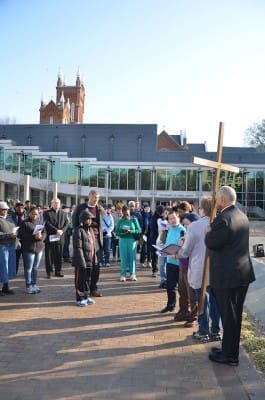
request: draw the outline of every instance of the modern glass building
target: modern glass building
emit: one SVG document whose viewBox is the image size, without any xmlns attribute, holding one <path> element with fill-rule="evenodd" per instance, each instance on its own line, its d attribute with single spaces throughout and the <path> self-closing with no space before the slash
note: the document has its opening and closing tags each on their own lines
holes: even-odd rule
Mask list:
<svg viewBox="0 0 265 400">
<path fill-rule="evenodd" d="M 172 201 L 185 199 L 196 203 L 202 195 L 211 194 L 213 187 L 214 170 L 196 165 L 186 161 L 167 162 L 159 161 L 100 161 L 95 157 L 88 158 L 82 157 L 69 158 L 66 152 L 41 152 L 38 146 L 15 146 L 10 139 L 0 139 L 0 196 L 2 200 L 26 200 L 24 189 L 25 176 L 29 177 L 29 196 L 31 201 L 36 204 L 47 204 L 53 197 L 55 183 L 58 194 L 64 204 L 74 204 L 84 199 L 92 188 L 98 189 L 104 202 L 127 201 L 133 199 L 141 201 L 148 201 L 153 207 L 158 203 L 170 204 Z M 239 201 L 245 210 L 256 209 L 257 212 L 265 210 L 265 165 L 261 163 L 255 164 L 255 157 L 253 163 L 235 162 L 234 165 L 240 168 L 240 173 L 221 172 L 221 185 L 230 185 L 235 188 Z M 206 152 L 203 158 L 213 158 L 211 153 Z"/>
</svg>

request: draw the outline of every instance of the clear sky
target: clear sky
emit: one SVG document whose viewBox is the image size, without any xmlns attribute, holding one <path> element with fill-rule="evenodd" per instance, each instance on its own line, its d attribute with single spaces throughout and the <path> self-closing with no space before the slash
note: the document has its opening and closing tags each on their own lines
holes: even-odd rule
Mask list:
<svg viewBox="0 0 265 400">
<path fill-rule="evenodd" d="M 0 0 L 0 121 L 8 117 L 18 123 L 39 123 L 39 109 L 41 97 L 47 102 L 55 98 L 57 77 L 60 67 L 68 85 L 74 85 L 79 66 L 86 90 L 85 123 L 158 123 L 158 134 L 163 128 L 171 135 L 185 129 L 189 143 L 201 143 L 206 141 L 210 147 L 216 146 L 219 122 L 225 123 L 224 145 L 240 146 L 244 144 L 244 131 L 253 123 L 265 118 L 265 50 L 264 0 L 79 0 Z"/>
</svg>

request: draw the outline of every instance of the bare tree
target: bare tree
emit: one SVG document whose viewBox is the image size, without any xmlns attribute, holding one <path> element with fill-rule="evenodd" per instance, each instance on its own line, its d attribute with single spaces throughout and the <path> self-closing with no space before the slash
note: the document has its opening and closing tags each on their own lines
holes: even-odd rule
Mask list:
<svg viewBox="0 0 265 400">
<path fill-rule="evenodd" d="M 16 124 L 16 118 L 14 117 L 11 118 L 7 116 L 5 117 L 0 117 L 0 124 L 3 125 Z"/>
<path fill-rule="evenodd" d="M 250 126 L 245 132 L 245 139 L 246 143 L 254 147 L 256 147 L 257 150 L 261 152 L 265 152 L 265 119 L 264 119 L 259 123 L 255 123 Z"/>
</svg>

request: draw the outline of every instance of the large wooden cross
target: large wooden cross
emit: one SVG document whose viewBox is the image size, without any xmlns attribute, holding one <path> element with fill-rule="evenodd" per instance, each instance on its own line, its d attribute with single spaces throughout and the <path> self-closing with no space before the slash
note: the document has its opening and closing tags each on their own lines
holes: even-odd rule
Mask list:
<svg viewBox="0 0 265 400">
<path fill-rule="evenodd" d="M 219 127 L 218 144 L 216 161 L 213 161 L 197 157 L 193 157 L 192 162 L 195 164 L 208 167 L 216 169 L 215 170 L 214 182 L 212 198 L 213 204 L 210 217 L 211 222 L 213 220 L 216 214 L 215 201 L 215 195 L 219 187 L 220 175 L 221 170 L 230 171 L 230 172 L 239 173 L 239 168 L 226 164 L 222 163 L 223 140 L 224 130 L 224 126 L 223 122 L 220 122 Z M 205 297 L 208 279 L 210 262 L 209 257 L 209 252 L 207 248 L 205 257 L 203 277 L 199 305 L 199 314 L 202 314 L 204 310 Z"/>
</svg>

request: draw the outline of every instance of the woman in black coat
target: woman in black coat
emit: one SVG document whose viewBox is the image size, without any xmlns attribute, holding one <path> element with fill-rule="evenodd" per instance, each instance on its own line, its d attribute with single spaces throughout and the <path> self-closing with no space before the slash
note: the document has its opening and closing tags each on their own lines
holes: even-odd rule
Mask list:
<svg viewBox="0 0 265 400">
<path fill-rule="evenodd" d="M 88 297 L 88 293 L 90 286 L 91 277 L 91 273 L 92 269 L 95 264 L 95 255 L 96 251 L 95 246 L 95 239 L 92 227 L 91 226 L 93 215 L 89 211 L 85 210 L 81 212 L 79 219 L 79 226 L 74 228 L 73 233 L 73 251 L 72 264 L 75 268 L 75 279 L 76 301 L 76 305 L 81 307 L 90 304 L 94 304 L 94 301 Z"/>
<path fill-rule="evenodd" d="M 33 294 L 41 292 L 37 284 L 37 274 L 43 252 L 43 234 L 42 234 L 44 226 L 40 225 L 39 218 L 39 212 L 37 207 L 32 207 L 29 212 L 28 218 L 22 221 L 18 234 L 21 241 L 21 248 L 24 266 L 24 273 L 26 284 L 26 294 Z"/>
</svg>

